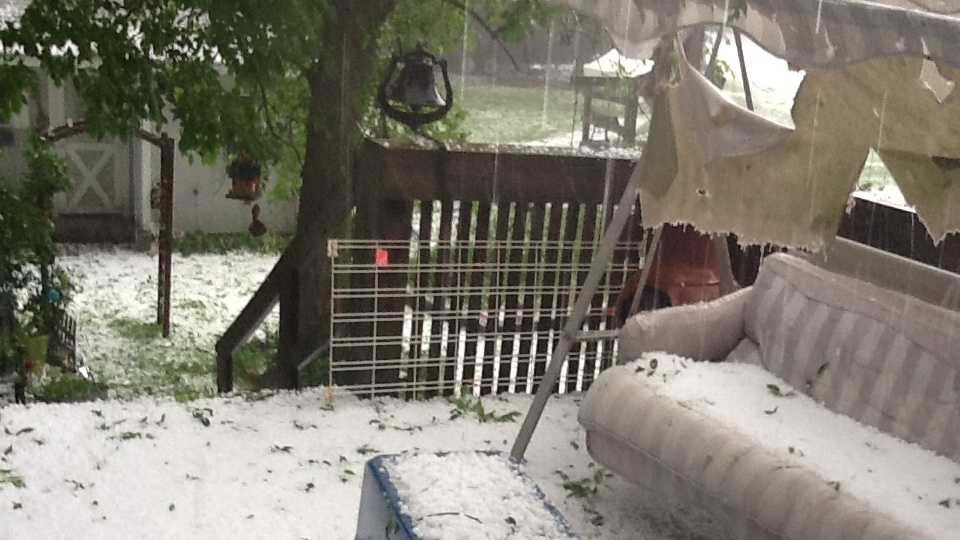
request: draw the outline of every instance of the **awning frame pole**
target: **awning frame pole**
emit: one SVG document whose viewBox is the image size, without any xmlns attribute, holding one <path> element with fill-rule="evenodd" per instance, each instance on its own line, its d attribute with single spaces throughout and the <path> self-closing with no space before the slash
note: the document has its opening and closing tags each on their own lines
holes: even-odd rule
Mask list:
<svg viewBox="0 0 960 540">
<path fill-rule="evenodd" d="M 511 459 L 516 462 L 522 462 L 528 445 L 558 378 L 565 360 L 577 337 L 595 293 L 610 261 L 622 232 L 630 216 L 632 206 L 638 195 L 641 174 L 639 168 L 633 174 L 613 215 L 610 225 L 605 232 L 600 247 L 594 255 L 587 277 L 576 301 L 573 311 L 565 324 L 546 370 L 540 382 L 535 396 L 511 451 Z"/>
<path fill-rule="evenodd" d="M 641 180 L 646 169 L 647 151 L 650 147 L 648 140 L 612 217 L 609 226 L 604 232 L 600 245 L 594 254 L 588 274 L 576 300 L 574 307 L 561 332 L 545 372 L 539 383 L 537 391 L 511 450 L 510 459 L 518 463 L 523 461 L 526 450 L 542 415 L 547 402 L 556 384 L 572 345 L 577 342 L 583 322 L 590 307 L 595 293 L 606 271 L 622 233 L 632 214 L 632 208 L 639 195 Z M 658 94 L 654 100 L 666 99 L 665 94 Z M 654 105 L 653 115 L 664 108 Z"/>
<path fill-rule="evenodd" d="M 637 313 L 639 310 L 642 293 L 646 286 L 651 271 L 653 267 L 655 255 L 660 244 L 663 226 L 655 228 L 652 240 L 644 256 L 643 265 L 640 276 L 631 304 L 630 309 L 627 315 L 628 318 Z"/>
<path fill-rule="evenodd" d="M 754 111 L 754 107 L 749 79 L 745 62 L 741 35 L 738 29 L 734 29 L 734 38 L 738 53 L 740 67 L 747 108 L 751 111 Z"/>
</svg>

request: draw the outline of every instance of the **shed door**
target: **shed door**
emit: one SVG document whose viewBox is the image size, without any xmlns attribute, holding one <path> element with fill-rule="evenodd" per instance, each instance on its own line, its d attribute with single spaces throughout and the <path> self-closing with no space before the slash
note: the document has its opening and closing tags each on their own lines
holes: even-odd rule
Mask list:
<svg viewBox="0 0 960 540">
<path fill-rule="evenodd" d="M 57 212 L 61 214 L 112 214 L 131 215 L 129 168 L 129 157 L 126 145 L 115 141 L 96 142 L 81 136 L 72 139 L 63 141 L 57 145 L 66 162 L 68 174 L 72 185 L 69 191 L 59 195 L 55 201 Z"/>
</svg>

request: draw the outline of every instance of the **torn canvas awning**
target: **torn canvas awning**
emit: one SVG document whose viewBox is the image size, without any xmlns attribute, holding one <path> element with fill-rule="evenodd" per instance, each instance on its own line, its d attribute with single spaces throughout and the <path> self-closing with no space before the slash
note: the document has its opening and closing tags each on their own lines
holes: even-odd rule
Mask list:
<svg viewBox="0 0 960 540">
<path fill-rule="evenodd" d="M 772 54 L 802 68 L 837 66 L 888 55 L 924 55 L 960 67 L 960 18 L 960 0 L 586 0 L 551 0 L 557 4 L 566 5 L 598 19 L 624 53 L 633 56 L 632 48 L 647 47 L 650 41 L 671 35 L 684 28 L 703 24 L 724 25 L 735 28 L 748 35 Z"/>
<path fill-rule="evenodd" d="M 672 79 L 661 84 L 643 163 L 639 168 L 644 223 L 648 226 L 680 222 L 689 223 L 704 231 L 736 233 L 745 243 L 772 243 L 816 249 L 834 236 L 871 147 L 881 156 L 935 241 L 960 228 L 960 102 L 954 91 L 960 72 L 953 67 L 960 58 L 960 48 L 944 49 L 940 46 L 949 34 L 960 44 L 960 19 L 881 6 L 867 9 L 860 3 L 824 0 L 820 23 L 808 19 L 817 13 L 797 8 L 776 12 L 777 0 L 729 1 L 731 15 L 736 5 L 745 5 L 739 19 L 750 21 L 763 15 L 767 23 L 744 27 L 765 28 L 766 47 L 776 35 L 777 47 L 767 47 L 806 69 L 806 77 L 799 88 L 792 111 L 795 130 L 770 122 L 731 102 L 684 60 L 675 60 Z M 675 29 L 699 21 L 710 21 L 716 2 L 689 0 L 685 2 L 597 2 L 593 9 L 636 9 L 630 20 L 640 24 L 625 34 L 644 40 L 658 35 L 651 22 L 654 18 Z M 886 56 L 884 45 L 867 30 L 884 32 L 888 21 L 916 23 L 915 16 L 923 16 L 925 36 L 894 33 L 903 52 Z M 842 28 L 843 39 L 824 42 L 814 26 L 821 25 L 821 33 Z M 923 53 L 909 54 L 913 50 L 941 52 L 925 61 Z M 866 11 L 841 11 L 856 4 Z"/>
<path fill-rule="evenodd" d="M 870 148 L 877 149 L 936 242 L 960 226 L 960 103 L 955 99 L 941 103 L 920 79 L 922 60 L 902 57 L 875 59 L 841 69 L 809 70 L 799 89 L 792 112 L 796 128 L 792 130 L 763 119 L 726 99 L 709 81 L 683 61 L 677 78 L 666 86 L 658 100 L 643 166 L 639 168 L 644 223 L 649 226 L 677 222 L 689 223 L 704 231 L 736 233 L 746 243 L 769 243 L 816 248 L 834 236 Z"/>
</svg>

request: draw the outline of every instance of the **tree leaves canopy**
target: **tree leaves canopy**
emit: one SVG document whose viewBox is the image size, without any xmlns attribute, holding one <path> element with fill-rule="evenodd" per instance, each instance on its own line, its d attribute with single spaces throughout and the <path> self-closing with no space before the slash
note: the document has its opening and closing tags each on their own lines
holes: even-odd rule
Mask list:
<svg viewBox="0 0 960 540">
<path fill-rule="evenodd" d="M 31 62 L 37 62 L 59 84 L 69 79 L 82 98 L 90 132 L 96 136 L 124 136 L 143 123 L 164 127 L 175 121 L 183 128 L 178 139 L 181 151 L 211 158 L 225 151 L 231 154 L 241 150 L 267 163 L 287 163 L 287 175 L 299 175 L 310 112 L 309 74 L 314 70 L 327 71 L 341 69 L 330 53 L 338 49 L 329 41 L 349 1 L 336 0 L 32 0 L 17 22 L 0 23 L 0 118 L 8 117 L 25 103 L 25 96 L 35 84 Z M 378 76 L 399 42 L 407 49 L 422 40 L 438 51 L 461 43 L 466 8 L 481 16 L 504 38 L 516 38 L 550 14 L 541 0 L 350 0 L 360 4 L 383 3 L 391 14 L 383 28 L 369 30 L 371 38 L 379 40 Z M 370 105 L 374 89 L 370 86 L 329 88 L 329 92 L 352 92 Z M 344 79 L 338 73 L 324 73 L 326 80 Z"/>
</svg>

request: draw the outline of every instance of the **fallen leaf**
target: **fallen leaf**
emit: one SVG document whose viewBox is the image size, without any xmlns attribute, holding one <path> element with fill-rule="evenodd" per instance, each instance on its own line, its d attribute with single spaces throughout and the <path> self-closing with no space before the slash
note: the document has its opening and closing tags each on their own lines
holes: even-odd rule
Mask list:
<svg viewBox="0 0 960 540">
<path fill-rule="evenodd" d="M 772 395 L 779 397 L 791 397 L 795 395 L 795 392 L 791 390 L 791 391 L 785 393 L 780 389 L 778 385 L 774 384 L 766 384 L 767 388 Z"/>
<path fill-rule="evenodd" d="M 373 448 L 367 444 L 365 444 L 360 447 L 356 449 L 356 452 L 364 456 L 370 454 L 377 453 L 378 451 L 377 449 Z"/>
</svg>

